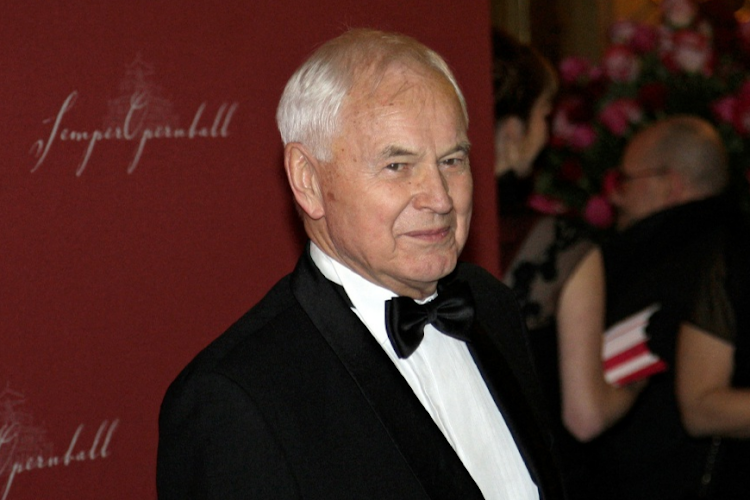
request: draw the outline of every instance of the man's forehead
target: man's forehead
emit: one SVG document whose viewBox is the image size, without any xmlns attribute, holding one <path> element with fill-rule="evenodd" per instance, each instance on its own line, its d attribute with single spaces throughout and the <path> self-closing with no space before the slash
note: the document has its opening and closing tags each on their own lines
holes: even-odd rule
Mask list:
<svg viewBox="0 0 750 500">
<path fill-rule="evenodd" d="M 625 150 L 623 157 L 623 162 L 637 164 L 651 163 L 659 160 L 655 158 L 656 152 L 655 147 L 659 137 L 651 130 L 646 130 L 635 136 L 629 145 Z"/>
<path fill-rule="evenodd" d="M 374 74 L 361 74 L 359 79 L 344 99 L 339 117 L 339 137 L 351 146 L 353 141 L 367 146 L 371 153 L 381 158 L 386 158 L 416 154 L 422 149 L 403 133 L 402 125 L 409 127 L 424 127 L 435 122 L 431 118 L 428 124 L 421 118 L 432 109 L 455 120 L 455 135 L 442 143 L 440 149 L 459 149 L 468 143 L 466 126 L 459 99 L 449 81 L 439 72 L 397 64 L 392 66 L 379 78 L 373 78 Z"/>
<path fill-rule="evenodd" d="M 385 102 L 402 94 L 413 90 L 424 91 L 428 94 L 444 92 L 458 98 L 450 82 L 443 74 L 432 68 L 422 66 L 416 63 L 400 62 L 394 62 L 385 67 L 380 68 L 372 67 L 356 72 L 353 85 L 347 95 L 346 101 L 354 102 L 361 101 Z"/>
<path fill-rule="evenodd" d="M 388 144 L 379 151 L 378 158 L 385 160 L 392 158 L 403 157 L 421 156 L 425 152 L 416 147 L 412 147 L 404 145 L 394 144 Z M 464 138 L 460 138 L 454 143 L 446 144 L 442 150 L 437 151 L 438 156 L 442 156 L 451 155 L 455 153 L 463 153 L 468 155 L 471 148 L 470 142 Z"/>
</svg>

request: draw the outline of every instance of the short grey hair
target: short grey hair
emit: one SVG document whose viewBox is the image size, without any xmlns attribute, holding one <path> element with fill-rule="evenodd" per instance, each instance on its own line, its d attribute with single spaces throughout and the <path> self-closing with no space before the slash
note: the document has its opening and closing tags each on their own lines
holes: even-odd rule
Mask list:
<svg viewBox="0 0 750 500">
<path fill-rule="evenodd" d="M 282 95 L 276 114 L 277 123 L 284 144 L 298 142 L 307 146 L 319 161 L 328 161 L 332 159 L 331 144 L 338 130 L 338 119 L 345 97 L 363 75 L 371 78 L 375 86 L 390 67 L 397 63 L 415 64 L 430 71 L 436 72 L 450 82 L 459 100 L 465 121 L 468 126 L 468 114 L 465 99 L 452 72 L 443 58 L 435 52 L 414 39 L 404 35 L 367 29 L 352 29 L 320 46 L 297 70 L 289 80 Z"/>
<path fill-rule="evenodd" d="M 726 148 L 720 135 L 714 126 L 706 120 L 696 116 L 684 115 L 676 115 L 659 121 L 655 126 L 661 129 L 657 145 L 656 155 L 666 166 L 676 171 L 695 189 L 706 195 L 718 194 L 726 187 L 729 179 L 728 158 Z"/>
</svg>

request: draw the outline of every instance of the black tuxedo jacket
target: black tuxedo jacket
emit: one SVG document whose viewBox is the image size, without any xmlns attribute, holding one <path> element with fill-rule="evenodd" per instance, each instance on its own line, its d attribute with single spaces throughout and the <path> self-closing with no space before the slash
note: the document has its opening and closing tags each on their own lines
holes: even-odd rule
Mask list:
<svg viewBox="0 0 750 500">
<path fill-rule="evenodd" d="M 381 347 L 305 252 L 293 273 L 280 281 L 258 304 L 200 354 L 186 368 L 171 385 L 161 405 L 156 489 L 161 500 L 198 498 L 243 499 L 482 499 L 481 493 L 448 442 Z M 461 263 L 455 273 L 470 284 L 477 305 L 474 340 L 469 348 L 521 451 L 527 465 L 545 500 L 563 498 L 536 380 L 527 349 L 519 313 L 511 293 L 485 270 Z"/>
</svg>

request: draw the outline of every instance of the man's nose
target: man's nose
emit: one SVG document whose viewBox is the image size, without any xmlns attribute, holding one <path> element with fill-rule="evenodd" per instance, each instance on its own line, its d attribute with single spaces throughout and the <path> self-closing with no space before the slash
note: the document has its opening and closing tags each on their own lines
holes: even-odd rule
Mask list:
<svg viewBox="0 0 750 500">
<path fill-rule="evenodd" d="M 416 180 L 417 184 L 416 194 L 414 199 L 415 207 L 419 209 L 425 209 L 433 211 L 437 213 L 447 213 L 451 211 L 453 206 L 453 202 L 449 192 L 449 183 L 445 173 L 436 164 L 424 167 Z"/>
</svg>

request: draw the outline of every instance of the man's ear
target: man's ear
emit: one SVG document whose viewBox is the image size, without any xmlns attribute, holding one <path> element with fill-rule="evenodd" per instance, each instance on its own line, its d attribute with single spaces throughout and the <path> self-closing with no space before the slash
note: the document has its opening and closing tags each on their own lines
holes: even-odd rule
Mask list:
<svg viewBox="0 0 750 500">
<path fill-rule="evenodd" d="M 320 162 L 309 152 L 305 146 L 299 143 L 290 143 L 285 146 L 284 153 L 284 164 L 288 180 L 297 204 L 310 218 L 316 220 L 321 218 L 325 215 L 320 179 Z"/>
<path fill-rule="evenodd" d="M 524 124 L 520 118 L 516 117 L 508 117 L 502 121 L 496 129 L 495 142 L 496 157 L 495 168 L 495 174 L 500 175 L 517 167 L 521 156 L 520 150 L 525 136 L 525 129 Z"/>
</svg>

